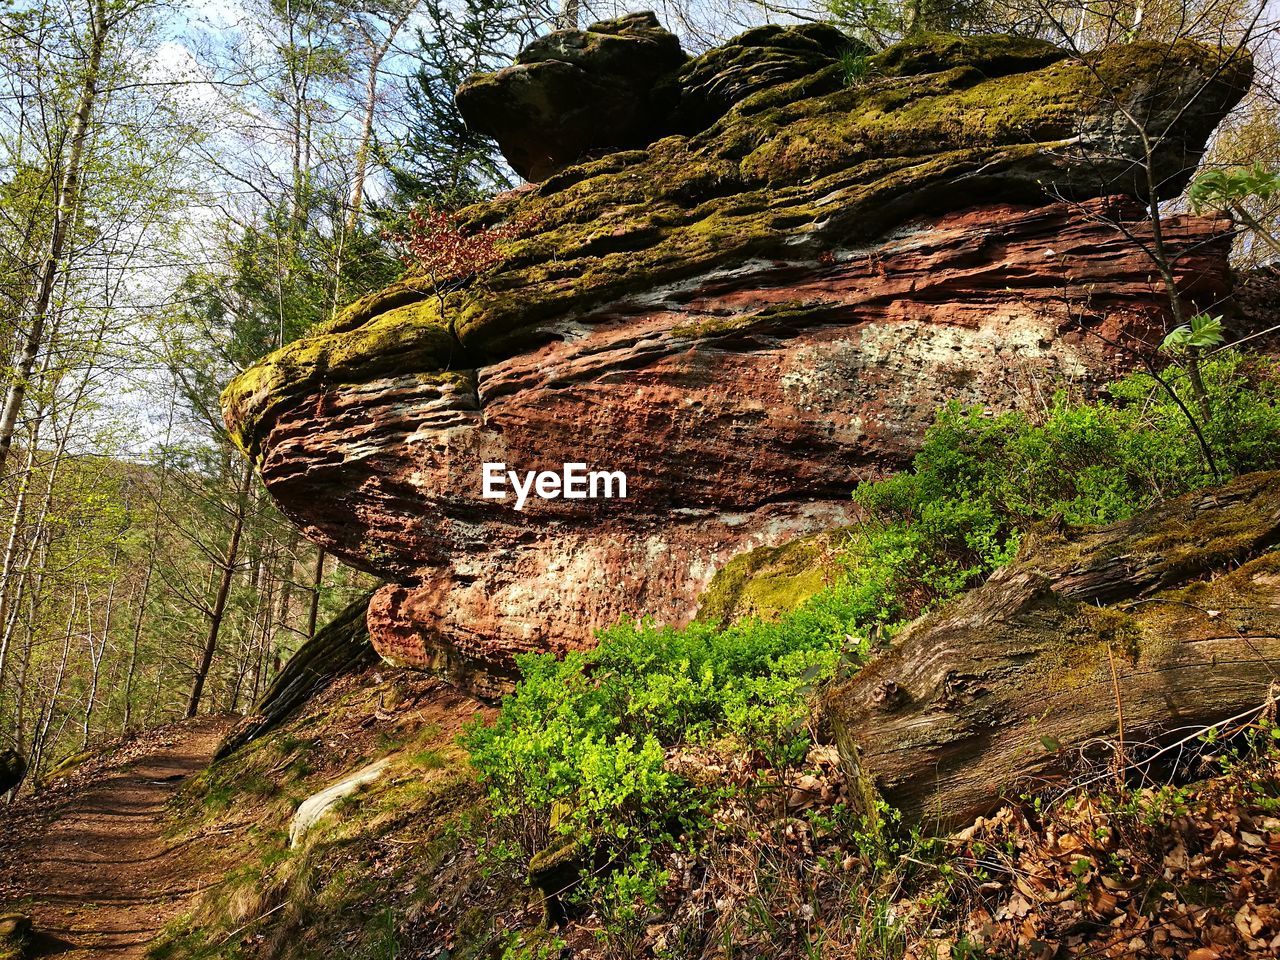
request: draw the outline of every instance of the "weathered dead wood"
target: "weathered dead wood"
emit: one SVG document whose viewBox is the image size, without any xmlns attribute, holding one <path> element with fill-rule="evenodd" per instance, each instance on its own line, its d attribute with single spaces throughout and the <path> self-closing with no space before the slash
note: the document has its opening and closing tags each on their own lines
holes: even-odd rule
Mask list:
<svg viewBox="0 0 1280 960">
<path fill-rule="evenodd" d="M 228 735 L 215 753 L 215 760 L 221 759 L 266 733 L 285 720 L 300 706 L 323 689 L 338 676 L 376 662 L 378 658 L 370 643 L 366 617 L 372 593 L 363 595 L 340 612 L 324 627 L 302 645 L 287 662 L 254 708 Z"/>
<path fill-rule="evenodd" d="M 878 793 L 909 820 L 938 831 L 955 828 L 993 810 L 1004 798 L 1062 780 L 1090 747 L 1118 737 L 1122 715 L 1126 749 L 1132 757 L 1269 701 L 1280 682 L 1280 498 L 1280 472 L 1244 476 L 1218 488 L 1191 494 L 1117 525 L 1066 532 L 1040 531 L 1027 538 L 1016 562 L 992 575 L 987 583 L 907 627 L 887 654 L 830 693 L 828 703 L 840 751 L 864 805 Z"/>
</svg>

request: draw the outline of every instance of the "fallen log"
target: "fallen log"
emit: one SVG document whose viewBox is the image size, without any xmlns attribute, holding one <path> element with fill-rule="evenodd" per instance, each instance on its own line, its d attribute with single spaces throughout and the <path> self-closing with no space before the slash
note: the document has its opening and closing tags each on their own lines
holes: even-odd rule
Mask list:
<svg viewBox="0 0 1280 960">
<path fill-rule="evenodd" d="M 366 593 L 346 607 L 295 652 L 249 714 L 237 724 L 218 747 L 214 759 L 220 760 L 279 725 L 299 707 L 339 676 L 376 662 L 378 658 L 370 642 L 366 619 L 372 593 Z"/>
<path fill-rule="evenodd" d="M 24 777 L 26 772 L 27 766 L 25 758 L 20 753 L 13 749 L 0 750 L 0 797 L 19 785 Z"/>
<path fill-rule="evenodd" d="M 1003 800 L 1060 783 L 1078 770 L 1082 755 L 1119 751 L 1131 761 L 1224 720 L 1275 701 L 1280 673 L 1280 472 L 1263 472 L 1179 498 L 1119 524 L 1098 528 L 1039 530 L 1027 536 L 1016 560 L 970 592 L 908 626 L 887 653 L 827 694 L 827 705 L 843 763 L 862 808 L 872 812 L 877 795 L 902 812 L 905 821 L 935 832 L 954 829 L 994 810 Z"/>
</svg>

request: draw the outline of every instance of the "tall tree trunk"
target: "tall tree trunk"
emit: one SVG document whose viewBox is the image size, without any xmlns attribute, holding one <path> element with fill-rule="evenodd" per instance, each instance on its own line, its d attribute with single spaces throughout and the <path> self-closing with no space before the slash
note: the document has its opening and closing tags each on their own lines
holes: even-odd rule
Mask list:
<svg viewBox="0 0 1280 960">
<path fill-rule="evenodd" d="M 65 167 L 58 193 L 48 247 L 40 272 L 28 330 L 0 414 L 0 476 L 3 476 L 18 418 L 43 340 L 45 326 L 71 226 L 75 218 L 85 143 L 88 137 L 92 112 L 97 101 L 99 76 L 107 33 L 105 6 L 100 0 L 90 0 L 90 19 L 89 57 L 83 83 L 72 121 Z"/>
<path fill-rule="evenodd" d="M 28 677 L 31 670 L 32 653 L 34 645 L 31 631 L 27 631 L 18 665 L 14 686 L 15 696 L 14 725 L 13 724 L 15 747 L 19 752 L 23 752 L 25 740 L 26 706 Z"/>
<path fill-rule="evenodd" d="M 353 232 L 357 226 L 362 207 L 377 103 L 379 68 L 399 32 L 419 5 L 418 1 L 406 4 L 399 17 L 388 23 L 388 31 L 381 43 L 375 44 L 372 37 L 360 27 L 370 50 L 361 136 L 357 151 L 346 228 L 348 233 Z"/>
<path fill-rule="evenodd" d="M 21 585 L 29 571 L 24 567 L 19 575 L 16 563 L 22 532 L 26 519 L 27 501 L 38 458 L 41 432 L 49 406 L 47 398 L 41 398 L 30 427 L 25 467 L 19 481 L 3 558 L 0 562 L 0 630 L 4 631 L 0 639 L 0 692 L 4 689 L 4 678 L 10 642 L 11 632 L 6 626 L 10 607 L 17 608 L 21 601 Z M 40 366 L 38 377 L 41 382 L 47 381 L 52 358 L 52 352 L 47 350 Z M 59 458 L 65 443 L 65 439 L 59 443 Z M 57 334 L 51 330 L 50 336 L 51 344 Z M 50 498 L 46 497 L 45 512 Z M 56 463 L 52 470 L 56 474 Z"/>
<path fill-rule="evenodd" d="M 124 708 L 122 724 L 122 731 L 128 731 L 132 718 L 132 703 L 133 689 L 136 678 L 140 641 L 157 554 L 158 544 L 158 530 L 154 530 L 141 586 L 139 598 L 131 633 L 130 650 L 124 685 Z"/>
<path fill-rule="evenodd" d="M 45 564 L 32 564 L 40 541 L 44 535 L 44 522 L 49 510 L 50 498 L 47 496 L 26 552 L 20 586 L 25 589 L 26 597 L 20 592 L 4 625 L 6 639 L 15 636 L 20 613 L 20 603 L 25 599 L 30 605 L 29 621 L 25 631 L 20 669 L 13 687 L 16 706 L 14 728 L 18 748 L 22 749 L 25 733 L 25 709 L 33 649 L 37 643 L 32 625 L 36 620 L 36 613 L 45 578 Z"/>
<path fill-rule="evenodd" d="M 122 731 L 128 731 L 132 718 L 133 687 L 136 679 L 138 656 L 143 625 L 148 603 L 149 593 L 158 554 L 162 511 L 160 506 L 166 490 L 168 477 L 168 460 L 162 457 L 159 479 L 152 504 L 153 518 L 147 565 L 145 569 L 131 635 L 130 652 L 125 680 Z M 164 444 L 166 449 L 171 441 L 176 409 L 177 395 L 175 389 L 171 396 Z"/>
<path fill-rule="evenodd" d="M 77 609 L 77 597 L 73 596 L 72 602 L 64 634 L 61 657 L 53 688 L 47 699 L 33 737 L 31 757 L 28 774 L 33 780 L 38 776 L 48 740 L 50 727 L 64 680 L 69 657 L 71 641 Z"/>
<path fill-rule="evenodd" d="M 356 152 L 354 172 L 345 231 L 350 234 L 356 230 L 362 208 L 369 155 L 376 110 L 378 83 L 378 72 L 383 52 L 379 51 L 371 58 L 366 84 L 364 112 L 360 142 Z"/>
<path fill-rule="evenodd" d="M 313 573 L 307 633 L 308 638 L 314 637 L 316 631 L 319 603 L 324 574 L 326 554 L 322 548 L 317 548 L 317 556 Z"/>
<path fill-rule="evenodd" d="M 95 647 L 92 606 L 86 596 L 86 624 L 91 668 L 90 685 L 87 695 L 83 717 L 81 750 L 87 750 L 91 741 L 92 724 L 102 672 L 102 667 L 110 637 L 110 629 L 114 606 L 117 578 L 113 576 L 106 600 L 100 643 Z M 113 570 L 119 570 L 119 551 L 117 546 L 111 565 Z M 86 584 L 86 595 L 89 590 Z"/>
<path fill-rule="evenodd" d="M 20 564 L 16 560 L 19 534 L 26 517 L 26 502 L 33 473 L 41 429 L 48 411 L 42 406 L 32 428 L 31 445 L 11 523 L 0 580 L 0 646 L 0 692 L 5 689 L 3 681 L 12 638 L 16 629 L 19 609 L 33 570 L 33 561 L 52 507 L 54 490 L 64 457 L 70 431 L 65 431 L 59 437 L 51 462 L 48 466 L 44 492 L 33 530 L 27 537 L 27 545 Z M 38 580 L 43 580 L 42 568 L 35 573 Z M 48 370 L 47 358 L 41 369 Z M 78 407 L 80 394 L 73 409 Z M 16 692 L 21 696 L 20 686 Z"/>
<path fill-rule="evenodd" d="M 286 632 L 292 631 L 289 622 L 291 614 L 293 588 L 295 584 L 294 573 L 296 554 L 301 536 L 295 527 L 290 530 L 290 537 L 284 551 L 284 566 L 276 626 Z M 278 673 L 280 666 L 279 647 L 278 642 L 272 651 L 273 655 L 272 674 Z"/>
<path fill-rule="evenodd" d="M 255 599 L 252 617 L 242 632 L 238 667 L 229 684 L 229 712 L 237 712 L 240 698 L 248 684 L 256 652 L 260 644 L 260 635 L 271 615 L 273 596 L 265 587 L 267 580 L 266 542 L 269 536 L 262 524 L 251 523 L 247 551 L 248 595 Z M 255 485 L 252 490 L 251 505 L 251 515 L 257 518 L 263 493 L 262 485 Z"/>
<path fill-rule="evenodd" d="M 556 28 L 573 30 L 579 28 L 581 13 L 581 0 L 563 0 L 562 4 L 556 17 Z"/>
<path fill-rule="evenodd" d="M 16 611 L 21 599 L 19 585 L 25 578 L 26 571 L 18 572 L 16 561 L 26 514 L 27 502 L 36 463 L 43 412 L 42 406 L 31 429 L 25 467 L 19 482 L 3 557 L 0 563 L 0 630 L 4 631 L 0 639 L 0 691 L 4 690 L 4 679 L 10 646 L 11 631 L 8 627 L 10 606 Z"/>
<path fill-rule="evenodd" d="M 264 573 L 263 581 L 267 586 L 262 595 L 262 601 L 260 607 L 260 629 L 254 652 L 254 660 L 252 670 L 252 684 L 250 698 L 250 703 L 256 703 L 261 690 L 266 652 L 271 646 L 274 636 L 273 614 L 275 609 L 275 598 L 276 580 L 267 578 Z"/>
<path fill-rule="evenodd" d="M 237 491 L 235 511 L 232 528 L 221 564 L 221 574 L 200 662 L 197 667 L 187 705 L 185 716 L 189 719 L 197 714 L 203 694 L 205 684 L 215 652 L 235 571 L 235 567 L 246 514 L 247 499 L 253 474 L 251 465 L 246 462 L 243 467 L 242 478 Z"/>
</svg>

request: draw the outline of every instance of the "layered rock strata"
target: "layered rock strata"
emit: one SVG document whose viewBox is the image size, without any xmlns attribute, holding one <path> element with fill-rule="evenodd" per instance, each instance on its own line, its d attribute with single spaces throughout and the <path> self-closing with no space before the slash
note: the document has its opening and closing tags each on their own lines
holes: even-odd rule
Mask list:
<svg viewBox="0 0 1280 960">
<path fill-rule="evenodd" d="M 850 487 L 906 462 L 938 406 L 951 400 L 1002 408 L 1033 401 L 1067 382 L 1088 391 L 1131 362 L 1132 348 L 1156 342 L 1168 323 L 1168 301 L 1149 256 L 1151 229 L 1138 202 L 1147 182 L 1140 137 L 1127 118 L 1146 118 L 1153 182 L 1176 191 L 1194 168 L 1207 135 L 1248 85 L 1249 65 L 1198 45 L 1113 47 L 1081 65 L 1046 45 L 1004 38 L 923 38 L 865 59 L 856 75 L 798 31 L 809 72 L 797 77 L 799 57 L 734 89 L 750 50 L 786 50 L 786 30 L 681 65 L 671 103 L 693 103 L 696 90 L 720 90 L 726 100 L 664 119 L 686 130 L 581 163 L 461 214 L 469 231 L 506 224 L 499 262 L 448 282 L 413 272 L 238 378 L 223 396 L 228 425 L 284 511 L 323 547 L 392 581 L 374 598 L 368 619 L 375 647 L 395 661 L 446 668 L 484 689 L 503 682 L 518 651 L 567 649 L 592 643 L 594 630 L 629 615 L 686 621 L 712 574 L 735 554 L 851 521 Z M 1228 292 L 1228 223 L 1182 215 L 1164 220 L 1162 241 L 1188 306 L 1219 303 Z M 578 462 L 628 475 L 627 499 L 497 501 L 481 496 L 486 461 L 527 472 Z M 713 82 L 716 55 L 726 64 L 723 82 Z"/>
</svg>

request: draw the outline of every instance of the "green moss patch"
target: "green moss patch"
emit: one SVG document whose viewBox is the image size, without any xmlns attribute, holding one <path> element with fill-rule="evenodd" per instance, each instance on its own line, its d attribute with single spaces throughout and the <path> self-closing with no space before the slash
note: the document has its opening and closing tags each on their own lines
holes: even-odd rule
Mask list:
<svg viewBox="0 0 1280 960">
<path fill-rule="evenodd" d="M 778 546 L 757 548 L 734 558 L 717 573 L 701 599 L 697 619 L 723 625 L 748 617 L 772 620 L 795 609 L 830 583 L 840 572 L 839 553 L 849 533 L 841 530 L 800 539 Z"/>
</svg>

